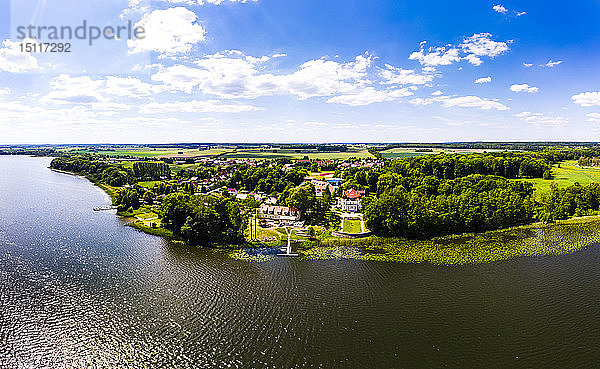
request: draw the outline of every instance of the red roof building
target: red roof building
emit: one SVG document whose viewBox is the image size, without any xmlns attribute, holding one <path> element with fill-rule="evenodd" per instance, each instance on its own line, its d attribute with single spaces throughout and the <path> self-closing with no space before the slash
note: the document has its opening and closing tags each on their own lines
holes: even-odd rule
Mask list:
<svg viewBox="0 0 600 369">
<path fill-rule="evenodd" d="M 349 199 L 359 199 L 364 196 L 365 192 L 366 191 L 361 191 L 353 189 L 351 189 L 347 191 L 344 191 L 343 196 L 344 198 Z"/>
</svg>

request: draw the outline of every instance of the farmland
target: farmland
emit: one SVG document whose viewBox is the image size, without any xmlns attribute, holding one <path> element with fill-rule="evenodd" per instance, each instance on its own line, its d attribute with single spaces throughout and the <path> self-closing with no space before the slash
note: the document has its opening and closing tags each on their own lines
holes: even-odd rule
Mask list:
<svg viewBox="0 0 600 369">
<path fill-rule="evenodd" d="M 280 158 L 297 159 L 302 159 L 307 157 L 312 160 L 314 159 L 333 160 L 338 159 L 342 160 L 352 158 L 372 158 L 371 154 L 366 150 L 351 150 L 344 152 L 321 152 L 314 150 L 304 150 L 282 149 L 278 150 L 274 149 L 240 149 L 223 155 L 224 158 L 237 159 L 276 159 Z"/>
<path fill-rule="evenodd" d="M 551 188 L 551 183 L 554 182 L 560 187 L 566 187 L 578 183 L 582 185 L 586 185 L 595 182 L 600 182 L 600 168 L 585 168 L 579 167 L 576 161 L 565 161 L 558 165 L 554 165 L 552 169 L 553 180 L 533 179 L 524 179 L 528 182 L 533 183 L 536 190 L 536 195 L 545 194 L 549 193 Z"/>
</svg>

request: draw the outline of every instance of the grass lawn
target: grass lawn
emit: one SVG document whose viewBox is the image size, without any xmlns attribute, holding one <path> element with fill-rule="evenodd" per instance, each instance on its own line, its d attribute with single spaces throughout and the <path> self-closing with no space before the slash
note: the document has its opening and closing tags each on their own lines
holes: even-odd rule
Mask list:
<svg viewBox="0 0 600 369">
<path fill-rule="evenodd" d="M 153 188 L 155 184 L 160 183 L 162 182 L 160 181 L 147 181 L 143 182 L 137 182 L 137 184 L 144 188 L 151 189 Z"/>
<path fill-rule="evenodd" d="M 552 168 L 553 180 L 533 179 L 524 179 L 528 182 L 533 183 L 536 190 L 536 195 L 550 192 L 550 186 L 552 182 L 556 182 L 559 187 L 566 187 L 572 185 L 577 182 L 582 185 L 586 185 L 595 182 L 600 182 L 600 168 L 582 168 L 578 166 L 577 161 L 567 161 L 560 163 L 560 168 L 556 165 Z"/>
<path fill-rule="evenodd" d="M 343 231 L 346 233 L 361 233 L 362 231 L 361 224 L 360 220 L 354 219 L 344 219 L 343 226 Z"/>
</svg>

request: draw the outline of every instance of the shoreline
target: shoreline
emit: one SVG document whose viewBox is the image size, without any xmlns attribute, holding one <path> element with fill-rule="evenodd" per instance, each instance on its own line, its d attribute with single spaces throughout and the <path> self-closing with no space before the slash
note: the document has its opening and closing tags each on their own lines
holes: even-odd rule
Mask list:
<svg viewBox="0 0 600 369">
<path fill-rule="evenodd" d="M 348 259 L 401 262 L 405 263 L 426 262 L 436 265 L 454 265 L 471 264 L 463 259 L 479 251 L 494 249 L 499 251 L 495 256 L 490 253 L 485 258 L 474 258 L 473 263 L 489 262 L 507 260 L 521 256 L 548 255 L 558 255 L 576 251 L 584 247 L 579 242 L 552 250 L 524 250 L 531 242 L 532 235 L 527 233 L 538 231 L 554 232 L 562 227 L 575 227 L 579 225 L 600 222 L 600 214 L 580 217 L 575 217 L 550 223 L 537 222 L 477 233 L 473 232 L 441 236 L 426 240 L 418 240 L 372 236 L 354 239 L 330 237 L 315 241 L 303 240 L 292 240 L 298 245 L 297 250 L 302 260 Z M 233 245 L 191 246 L 174 236 L 171 231 L 160 227 L 152 228 L 134 221 L 125 225 L 144 233 L 188 246 L 229 251 L 231 257 L 242 260 L 262 262 L 274 259 L 268 255 L 253 255 L 255 250 L 278 248 L 282 241 L 249 241 L 245 244 Z M 115 193 L 111 188 L 90 177 L 71 172 L 48 168 L 58 173 L 73 175 L 86 179 L 110 196 L 114 205 Z M 454 250 L 455 263 L 446 257 L 438 260 L 429 256 L 448 253 L 450 249 Z M 507 254 L 503 244 L 502 237 L 507 237 L 512 249 L 518 248 L 520 252 Z M 116 215 L 123 219 L 132 218 L 118 213 Z M 600 231 L 594 240 L 600 244 Z M 523 245 L 513 244 L 515 240 L 521 241 Z M 456 255 L 457 249 L 465 255 Z M 407 258 L 407 251 L 411 256 Z"/>
</svg>

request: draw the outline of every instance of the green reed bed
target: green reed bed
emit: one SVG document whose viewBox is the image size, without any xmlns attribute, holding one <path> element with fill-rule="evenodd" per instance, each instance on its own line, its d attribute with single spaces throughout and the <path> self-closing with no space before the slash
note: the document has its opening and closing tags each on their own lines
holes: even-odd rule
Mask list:
<svg viewBox="0 0 600 369">
<path fill-rule="evenodd" d="M 569 220 L 554 224 L 536 224 L 477 234 L 468 234 L 444 237 L 424 241 L 380 238 L 373 237 L 359 240 L 328 240 L 318 243 L 306 244 L 298 250 L 301 260 L 337 260 L 347 259 L 385 262 L 418 263 L 426 262 L 436 265 L 457 265 L 487 263 L 527 256 L 561 255 L 575 252 L 583 248 L 600 242 L 600 217 L 592 217 Z M 229 254 L 235 259 L 259 262 L 269 261 L 278 257 L 271 252 L 263 252 L 259 249 L 242 249 L 233 251 Z"/>
</svg>

